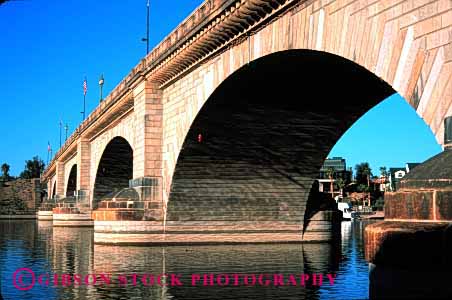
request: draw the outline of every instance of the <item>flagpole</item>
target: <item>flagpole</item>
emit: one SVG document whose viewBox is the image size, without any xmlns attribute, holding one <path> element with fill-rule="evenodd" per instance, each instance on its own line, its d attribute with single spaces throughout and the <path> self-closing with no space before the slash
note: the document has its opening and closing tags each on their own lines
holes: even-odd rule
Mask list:
<svg viewBox="0 0 452 300">
<path fill-rule="evenodd" d="M 86 105 L 86 100 L 87 86 L 87 82 L 86 75 L 83 82 L 83 89 L 84 97 L 83 104 L 83 108 L 82 115 L 83 113 L 83 118 L 82 123 L 85 119 Z"/>
<path fill-rule="evenodd" d="M 60 141 L 59 139 L 60 143 L 60 149 L 62 145 L 62 122 L 60 118 L 59 129 L 60 129 L 59 133 L 60 135 L 59 134 Z"/>
<path fill-rule="evenodd" d="M 148 55 L 149 51 L 149 11 L 150 7 L 149 0 L 147 0 L 147 24 L 146 33 L 146 37 L 141 39 L 142 41 L 146 41 L 147 49 L 146 47 L 146 52 Z"/>
<path fill-rule="evenodd" d="M 146 36 L 147 48 L 147 55 L 149 52 L 149 5 L 150 7 L 149 2 L 149 0 L 147 0 L 147 32 Z"/>
</svg>

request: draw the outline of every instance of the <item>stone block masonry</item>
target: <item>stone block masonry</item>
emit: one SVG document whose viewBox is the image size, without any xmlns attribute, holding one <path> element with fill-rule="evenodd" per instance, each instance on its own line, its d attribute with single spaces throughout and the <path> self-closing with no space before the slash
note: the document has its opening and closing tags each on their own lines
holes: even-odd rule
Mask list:
<svg viewBox="0 0 452 300">
<path fill-rule="evenodd" d="M 109 166 L 121 165 L 113 160 L 99 168 L 111 142 L 118 137 L 124 139 L 132 150 L 132 175 L 121 177 L 122 194 L 133 195 L 128 201 L 115 192 L 114 180 L 105 181 L 104 190 L 110 199 L 92 213 L 97 222 L 118 222 L 117 231 L 127 232 L 131 223 L 120 225 L 122 221 L 161 222 L 157 229 L 152 222 L 149 230 L 183 232 L 199 226 L 197 230 L 222 230 L 218 222 L 223 222 L 224 231 L 230 230 L 227 224 L 240 224 L 242 233 L 251 232 L 258 226 L 265 229 L 270 222 L 275 227 L 301 231 L 291 237 L 298 241 L 302 235 L 313 237 L 316 230 L 326 229 L 334 218 L 327 213 L 305 215 L 310 188 L 321 163 L 341 135 L 363 114 L 394 92 L 399 92 L 431 128 L 439 143 L 444 144 L 442 120 L 452 112 L 452 87 L 450 77 L 452 65 L 451 0 L 416 1 L 404 0 L 395 2 L 358 0 L 302 1 L 209 0 L 204 3 L 139 63 L 81 125 L 58 152 L 42 177 L 45 182 L 56 181 L 56 195 L 63 195 L 66 188 L 64 175 L 70 171 L 69 161 L 74 157 L 77 163 L 77 190 L 89 195 L 92 205 L 99 174 L 108 176 Z M 111 224 L 102 223 L 95 229 L 104 234 Z M 424 216 L 426 210 L 405 211 L 405 214 Z M 435 201 L 425 200 L 424 205 L 437 205 L 443 199 L 440 195 Z M 441 219 L 445 213 L 432 209 Z M 250 222 L 246 228 L 241 222 Z M 150 179 L 151 185 L 142 184 Z"/>
<path fill-rule="evenodd" d="M 39 179 L 20 179 L 12 181 L 4 182 L 0 187 L 0 215 L 19 214 L 34 214 L 39 206 L 41 201 L 41 192 L 43 188 Z"/>
</svg>

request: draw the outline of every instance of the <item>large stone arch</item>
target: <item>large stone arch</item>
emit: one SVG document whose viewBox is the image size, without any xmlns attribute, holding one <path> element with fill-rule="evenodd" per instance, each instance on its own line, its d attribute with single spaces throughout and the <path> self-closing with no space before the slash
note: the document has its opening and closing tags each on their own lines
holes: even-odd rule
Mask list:
<svg viewBox="0 0 452 300">
<path fill-rule="evenodd" d="M 93 200 L 94 206 L 103 197 L 107 195 L 121 190 L 122 189 L 129 187 L 129 182 L 133 177 L 133 149 L 129 142 L 124 137 L 116 136 L 110 140 L 104 149 L 97 165 L 97 169 L 93 185 Z"/>
<path fill-rule="evenodd" d="M 310 204 L 311 210 L 305 213 L 312 184 L 318 173 L 322 163 L 333 146 L 342 135 L 354 122 L 371 108 L 395 92 L 389 85 L 361 66 L 344 58 L 324 52 L 305 50 L 289 50 L 268 55 L 246 65 L 227 78 L 212 94 L 202 107 L 191 125 L 179 154 L 168 202 L 166 221 L 171 222 L 239 222 L 272 223 L 280 222 L 285 225 L 302 225 L 318 208 Z"/>
<path fill-rule="evenodd" d="M 234 41 L 208 58 L 200 59 L 203 63 L 165 84 L 163 90 L 164 121 L 163 128 L 164 152 L 167 157 L 164 160 L 163 177 L 164 200 L 168 199 L 172 177 L 179 153 L 187 133 L 195 117 L 214 90 L 229 76 L 249 62 L 276 52 L 297 49 L 324 51 L 347 59 L 365 68 L 386 82 L 402 95 L 431 128 L 438 142 L 442 145 L 443 133 L 442 122 L 445 116 L 452 114 L 452 80 L 450 80 L 452 64 L 451 2 L 447 0 L 434 1 L 426 5 L 409 1 L 402 1 L 395 3 L 376 1 L 370 4 L 366 1 L 298 1 L 271 1 L 274 8 L 280 12 L 269 21 L 245 33 L 238 25 L 236 31 L 244 33 L 235 35 Z M 228 16 L 232 19 L 234 14 L 240 15 L 242 8 L 248 7 L 252 1 L 237 1 L 235 12 Z M 212 34 L 208 30 L 199 36 L 199 40 L 208 35 L 212 38 Z M 226 14 L 225 20 L 216 25 L 220 29 L 228 18 Z M 197 39 L 193 40 L 192 44 L 197 44 Z"/>
</svg>

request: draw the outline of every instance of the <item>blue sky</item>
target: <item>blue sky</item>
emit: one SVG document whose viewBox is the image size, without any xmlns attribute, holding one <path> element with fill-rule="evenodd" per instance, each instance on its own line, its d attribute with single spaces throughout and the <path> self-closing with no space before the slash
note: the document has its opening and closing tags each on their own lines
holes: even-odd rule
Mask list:
<svg viewBox="0 0 452 300">
<path fill-rule="evenodd" d="M 59 119 L 69 126 L 69 134 L 78 126 L 82 117 L 83 95 L 82 84 L 84 76 L 88 78 L 87 112 L 93 111 L 99 101 L 98 78 L 102 72 L 105 78 L 104 96 L 108 94 L 140 60 L 145 55 L 146 45 L 141 40 L 146 30 L 146 0 L 118 1 L 90 1 L 25 0 L 8 2 L 0 7 L 0 24 L 2 31 L 0 38 L 0 98 L 3 128 L 0 149 L 0 164 L 6 162 L 11 165 L 11 175 L 18 175 L 23 169 L 25 160 L 37 155 L 47 161 L 47 144 L 49 140 L 55 154 L 59 146 Z M 369 161 L 374 170 L 378 170 L 379 166 L 401 166 L 407 161 L 422 161 L 441 150 L 430 131 L 414 111 L 399 97 L 391 97 L 359 120 L 344 136 L 329 155 L 346 157 L 350 167 L 361 161 Z M 203 1 L 197 0 L 171 1 L 151 0 L 150 25 L 150 41 L 151 49 L 169 33 Z"/>
<path fill-rule="evenodd" d="M 353 167 L 353 171 L 356 164 L 367 161 L 370 165 L 374 175 L 379 175 L 379 167 L 386 166 L 387 168 L 394 167 L 405 167 L 405 162 L 422 162 L 441 151 L 441 147 L 437 142 L 431 130 L 410 105 L 398 94 L 394 94 L 370 110 L 356 122 L 352 126 L 341 138 L 333 148 L 328 156 L 341 156 L 347 158 L 347 167 Z"/>
</svg>

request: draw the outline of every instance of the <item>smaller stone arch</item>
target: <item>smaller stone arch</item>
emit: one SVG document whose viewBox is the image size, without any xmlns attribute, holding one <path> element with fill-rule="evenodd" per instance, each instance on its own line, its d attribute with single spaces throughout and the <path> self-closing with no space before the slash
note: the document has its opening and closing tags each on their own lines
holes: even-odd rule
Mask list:
<svg viewBox="0 0 452 300">
<path fill-rule="evenodd" d="M 74 164 L 71 168 L 67 182 L 66 189 L 66 197 L 70 197 L 75 196 L 75 193 L 77 189 L 77 164 Z"/>
<path fill-rule="evenodd" d="M 129 182 L 133 177 L 133 150 L 129 142 L 124 138 L 120 136 L 116 136 L 108 143 L 104 150 L 97 167 L 93 190 L 93 200 L 95 204 L 103 198 L 108 195 L 129 187 Z"/>
<path fill-rule="evenodd" d="M 54 199 L 56 196 L 56 180 L 54 180 L 52 187 L 51 195 L 51 199 Z"/>
</svg>

